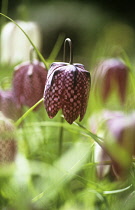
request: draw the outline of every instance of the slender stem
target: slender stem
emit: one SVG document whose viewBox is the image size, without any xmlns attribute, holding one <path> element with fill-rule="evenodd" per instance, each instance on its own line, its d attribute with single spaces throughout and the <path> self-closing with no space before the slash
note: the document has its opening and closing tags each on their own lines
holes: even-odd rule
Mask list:
<svg viewBox="0 0 135 210">
<path fill-rule="evenodd" d="M 15 126 L 18 127 L 26 117 L 30 114 L 32 110 L 38 106 L 42 101 L 43 103 L 44 98 L 41 99 L 35 104 L 27 111 L 15 122 Z"/>
<path fill-rule="evenodd" d="M 88 135 L 89 136 L 97 143 L 104 149 L 104 142 L 102 138 L 91 132 L 86 128 L 82 125 L 80 123 L 74 122 L 74 124 L 80 127 L 85 130 L 85 131 Z"/>
<path fill-rule="evenodd" d="M 72 64 L 73 62 L 73 54 L 72 47 L 72 43 L 70 38 L 66 38 L 64 42 L 64 47 L 63 58 L 63 62 L 65 62 L 66 58 L 66 43 L 68 42 L 69 43 L 70 51 L 70 58 L 69 63 Z M 61 156 L 62 152 L 63 142 L 63 137 L 64 129 L 62 125 L 60 128 L 59 140 L 58 151 L 59 156 Z M 61 123 L 65 122 L 64 121 L 64 119 L 62 116 L 61 118 Z"/>
<path fill-rule="evenodd" d="M 64 48 L 63 57 L 63 61 L 67 60 L 66 59 L 66 44 L 68 41 L 69 44 L 70 50 L 70 54 L 69 58 L 70 56 L 69 64 L 73 64 L 73 51 L 72 42 L 70 38 L 66 38 L 64 42 Z"/>
<path fill-rule="evenodd" d="M 59 141 L 59 145 L 57 146 L 59 146 L 58 150 L 58 154 L 60 157 L 62 153 L 63 141 L 63 137 L 64 129 L 62 125 L 60 128 Z M 64 121 L 64 119 L 62 116 L 61 118 L 61 123 L 65 122 Z"/>
</svg>

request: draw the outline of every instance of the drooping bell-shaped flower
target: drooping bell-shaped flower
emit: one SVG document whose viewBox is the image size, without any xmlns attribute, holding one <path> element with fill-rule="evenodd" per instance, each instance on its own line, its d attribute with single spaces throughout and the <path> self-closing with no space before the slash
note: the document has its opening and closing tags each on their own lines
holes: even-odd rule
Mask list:
<svg viewBox="0 0 135 210">
<path fill-rule="evenodd" d="M 11 22 L 7 22 L 2 29 L 1 34 L 1 54 L 0 58 L 2 63 L 16 63 L 26 61 L 29 59 L 29 49 L 31 45 L 29 41 L 19 28 L 13 23 Z M 22 21 L 18 20 L 17 23 L 25 32 L 30 38 L 31 40 L 34 44 L 40 51 L 41 48 L 41 41 L 42 43 L 41 33 L 40 29 L 37 23 L 29 21 Z"/>
<path fill-rule="evenodd" d="M 17 105 L 14 95 L 13 91 L 11 90 L 0 90 L 0 110 L 6 117 L 11 119 L 13 120 L 17 120 L 22 114 L 22 107 L 19 105 Z"/>
<path fill-rule="evenodd" d="M 56 115 L 59 110 L 62 109 L 62 112 L 66 121 L 71 124 L 80 116 L 80 121 L 82 120 L 86 111 L 87 104 L 89 95 L 91 81 L 90 77 L 90 73 L 86 70 L 85 69 L 83 65 L 78 63 L 72 63 L 72 57 L 70 54 L 70 61 L 69 63 L 63 62 L 56 62 L 52 64 L 49 70 L 47 77 L 47 81 L 45 86 L 44 95 L 44 101 L 45 107 L 49 117 L 52 118 Z M 65 42 L 65 44 L 67 40 L 70 44 L 70 51 L 71 49 L 71 40 L 66 38 Z"/>
<path fill-rule="evenodd" d="M 15 159 L 17 152 L 17 143 L 15 137 L 15 128 L 11 120 L 7 119 L 0 111 L 0 164 L 13 162 Z"/>
<path fill-rule="evenodd" d="M 116 155 L 114 155 L 110 154 L 113 164 L 112 163 L 113 170 L 116 176 L 119 177 L 125 176 L 129 171 L 129 169 L 131 165 L 132 159 L 133 154 L 134 156 L 135 146 L 135 114 L 134 112 L 132 113 L 124 116 L 118 117 L 116 117 L 107 121 L 107 124 L 108 134 L 106 134 L 107 141 L 116 142 L 116 143 L 119 147 L 116 149 L 120 148 L 119 153 Z M 123 156 L 123 151 L 125 154 L 124 158 Z M 117 151 L 114 151 L 114 153 L 116 152 L 117 154 Z M 110 153 L 110 149 L 108 152 Z"/>
<path fill-rule="evenodd" d="M 13 88 L 14 96 L 16 100 L 17 104 L 24 105 L 30 107 L 31 107 L 36 103 L 43 97 L 44 87 L 46 81 L 47 75 L 47 71 L 43 63 L 38 61 L 39 60 L 35 60 L 33 61 L 23 62 L 23 63 L 15 67 L 15 69 L 13 77 Z"/>
<path fill-rule="evenodd" d="M 119 98 L 122 103 L 125 101 L 127 87 L 128 81 L 128 72 L 129 70 L 127 66 L 121 61 L 117 59 L 111 58 L 113 59 L 107 59 L 99 63 L 93 74 L 93 84 L 95 87 L 95 89 L 99 91 L 101 97 L 104 102 L 108 99 L 109 95 L 114 91 L 118 93 L 117 94 Z"/>
<path fill-rule="evenodd" d="M 127 176 L 129 172 L 131 166 L 132 160 L 132 156 L 134 155 L 135 147 L 135 140 L 134 142 L 135 134 L 135 113 L 132 113 L 127 115 L 120 111 L 113 111 L 105 110 L 104 112 L 100 113 L 100 121 L 97 121 L 98 125 L 94 126 L 94 129 L 96 126 L 97 135 L 102 137 L 104 139 L 104 143 L 102 149 L 100 146 L 96 146 L 95 149 L 95 161 L 99 163 L 97 169 L 97 173 L 99 178 L 103 178 L 107 173 L 110 173 L 112 177 L 122 178 Z M 104 165 L 106 161 L 110 161 L 109 166 Z M 96 119 L 92 123 L 96 123 L 97 116 L 96 114 Z M 98 126 L 99 124 L 99 128 L 97 128 Z"/>
</svg>

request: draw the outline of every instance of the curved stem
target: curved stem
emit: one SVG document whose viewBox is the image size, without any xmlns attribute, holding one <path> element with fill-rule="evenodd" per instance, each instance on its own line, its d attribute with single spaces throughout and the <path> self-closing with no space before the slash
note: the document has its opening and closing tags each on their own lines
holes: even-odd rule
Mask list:
<svg viewBox="0 0 135 210">
<path fill-rule="evenodd" d="M 70 38 L 66 38 L 64 42 L 64 47 L 63 58 L 63 62 L 65 62 L 66 58 L 66 43 L 68 42 L 69 43 L 70 51 L 70 57 L 69 64 L 72 64 L 73 62 L 73 54 L 72 47 L 72 43 Z M 60 128 L 59 141 L 58 150 L 58 154 L 60 157 L 62 153 L 63 139 L 63 135 L 64 129 L 62 125 Z M 62 116 L 61 118 L 61 123 L 65 122 L 64 121 L 64 119 Z"/>
<path fill-rule="evenodd" d="M 27 111 L 15 122 L 15 126 L 18 127 L 26 117 L 30 114 L 32 110 L 40 104 L 44 99 L 43 97 L 42 99 L 41 99 L 35 104 Z"/>
<path fill-rule="evenodd" d="M 66 38 L 64 42 L 64 48 L 63 57 L 63 61 L 67 60 L 66 59 L 66 44 L 68 41 L 69 44 L 70 50 L 70 54 L 69 58 L 70 56 L 69 64 L 73 64 L 73 51 L 72 42 L 70 38 Z"/>
<path fill-rule="evenodd" d="M 104 150 L 104 142 L 102 138 L 91 132 L 86 128 L 82 125 L 79 123 L 75 122 L 72 124 L 74 124 L 85 130 L 86 134 L 88 134 L 88 136 L 90 136 L 98 145 L 99 143 L 99 147 L 100 145 Z"/>
<path fill-rule="evenodd" d="M 73 56 L 72 43 L 70 38 L 66 38 L 64 42 L 64 47 L 63 58 L 63 62 L 65 62 L 66 58 L 66 44 L 68 41 L 69 44 L 70 50 L 70 54 L 69 58 L 70 56 L 69 64 L 72 64 L 73 62 Z M 59 140 L 58 151 L 59 156 L 61 156 L 63 143 L 63 135 L 64 129 L 62 125 L 60 128 Z M 65 122 L 64 121 L 64 119 L 62 116 L 61 118 L 61 123 Z"/>
</svg>

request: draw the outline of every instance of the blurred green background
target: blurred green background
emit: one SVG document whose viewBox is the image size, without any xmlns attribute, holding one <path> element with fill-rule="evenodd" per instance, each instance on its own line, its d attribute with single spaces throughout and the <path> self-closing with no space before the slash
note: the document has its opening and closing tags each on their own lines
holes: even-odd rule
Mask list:
<svg viewBox="0 0 135 210">
<path fill-rule="evenodd" d="M 104 108 L 123 109 L 123 107 L 116 102 L 115 98 L 105 105 L 99 103 L 91 90 L 87 112 L 84 119 L 81 124 L 87 127 L 88 131 L 81 128 L 75 125 L 71 126 L 64 122 L 64 144 L 62 157 L 58 157 L 58 143 L 60 127 L 60 112 L 53 120 L 49 119 L 43 105 L 38 112 L 31 112 L 24 121 L 22 127 L 17 128 L 17 136 L 19 155 L 14 167 L 1 167 L 0 174 L 0 207 L 4 210 L 58 210 L 90 210 L 118 210 L 122 208 L 128 210 L 135 206 L 134 201 L 135 193 L 135 173 L 131 171 L 130 176 L 125 182 L 113 181 L 109 177 L 101 181 L 97 179 L 95 171 L 96 165 L 94 162 L 94 142 L 88 134 L 90 127 L 89 123 L 91 115 L 99 110 Z M 44 57 L 48 58 L 58 38 L 61 34 L 72 39 L 73 44 L 74 58 L 74 62 L 83 63 L 88 71 L 94 70 L 96 63 L 102 58 L 113 57 L 128 58 L 133 65 L 135 64 L 134 60 L 135 54 L 135 23 L 134 8 L 131 3 L 118 0 L 101 0 L 97 1 L 93 0 L 74 1 L 36 0 L 8 0 L 2 0 L 0 4 L 1 11 L 10 17 L 14 20 L 34 21 L 39 24 L 42 34 L 42 47 L 41 52 Z M 0 77 L 0 85 L 2 89 L 7 89 L 11 86 L 11 82 L 13 66 L 8 65 L 1 68 Z M 124 108 L 126 111 L 134 109 L 135 99 L 134 100 L 135 88 L 129 89 L 127 103 Z M 63 48 L 62 46 L 56 60 L 62 61 L 63 55 Z M 9 21 L 5 18 L 0 17 L 3 24 Z M 135 76 L 132 79 L 132 87 L 135 83 Z M 25 106 L 24 111 L 28 111 Z"/>
</svg>

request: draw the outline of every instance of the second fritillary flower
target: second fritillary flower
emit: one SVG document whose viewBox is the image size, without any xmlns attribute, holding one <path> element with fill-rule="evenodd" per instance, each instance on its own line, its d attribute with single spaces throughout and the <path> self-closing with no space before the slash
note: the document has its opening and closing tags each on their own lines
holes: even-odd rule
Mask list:
<svg viewBox="0 0 135 210">
<path fill-rule="evenodd" d="M 126 98 L 126 94 L 128 83 L 129 68 L 121 61 L 119 59 L 113 58 L 111 59 L 107 59 L 101 62 L 97 67 L 94 72 L 93 77 L 95 88 L 95 90 L 98 90 L 103 101 L 104 102 L 106 102 L 111 93 L 114 92 L 118 94 L 118 97 L 122 104 L 124 102 Z"/>
<path fill-rule="evenodd" d="M 17 104 L 26 106 L 31 107 L 36 103 L 43 97 L 44 87 L 46 80 L 47 75 L 47 71 L 44 66 L 43 63 L 38 61 L 39 60 L 35 60 L 31 62 L 30 61 L 26 62 L 24 62 L 16 67 L 14 72 L 13 79 L 13 88 L 14 96 L 16 100 Z"/>
<path fill-rule="evenodd" d="M 12 120 L 11 120 L 7 118 L 0 112 L 0 165 L 14 162 L 15 159 L 17 154 L 17 143 L 15 135 L 15 128 L 13 124 Z"/>
<path fill-rule="evenodd" d="M 13 120 L 17 120 L 22 114 L 22 107 L 16 103 L 16 101 L 14 95 L 13 90 L 0 90 L 0 110 L 5 116 L 5 117 L 9 118 Z"/>
</svg>

